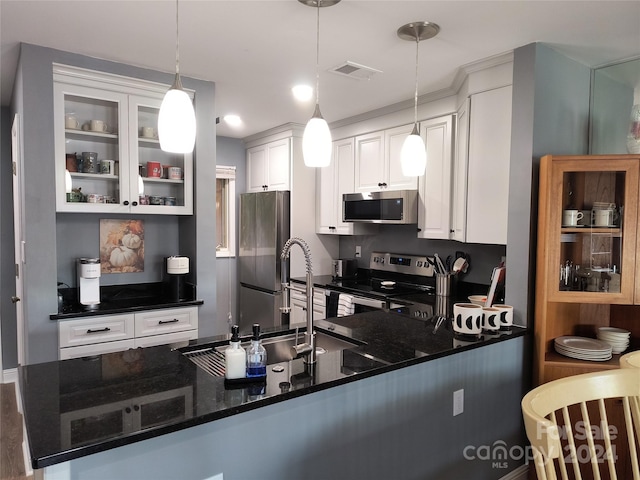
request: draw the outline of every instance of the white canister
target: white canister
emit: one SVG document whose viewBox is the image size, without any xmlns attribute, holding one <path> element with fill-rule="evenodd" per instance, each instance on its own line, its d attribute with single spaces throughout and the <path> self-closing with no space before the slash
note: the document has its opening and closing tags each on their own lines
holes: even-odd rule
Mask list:
<svg viewBox="0 0 640 480">
<path fill-rule="evenodd" d="M 167 258 L 167 274 L 185 274 L 189 273 L 189 258 L 185 256 L 172 256 Z"/>
<path fill-rule="evenodd" d="M 454 332 L 465 335 L 479 335 L 482 330 L 482 321 L 483 307 L 479 305 L 467 303 L 455 303 L 453 307 L 454 318 L 453 319 L 453 328 Z"/>
</svg>

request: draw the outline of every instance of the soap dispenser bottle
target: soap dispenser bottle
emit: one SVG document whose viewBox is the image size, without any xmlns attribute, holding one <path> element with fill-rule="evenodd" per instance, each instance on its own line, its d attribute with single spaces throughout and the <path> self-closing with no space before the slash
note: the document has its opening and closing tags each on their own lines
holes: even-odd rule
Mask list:
<svg viewBox="0 0 640 480">
<path fill-rule="evenodd" d="M 234 379 L 245 378 L 246 374 L 246 350 L 240 345 L 239 336 L 239 329 L 238 325 L 232 325 L 232 336 L 229 345 L 225 351 L 225 379 Z"/>
<path fill-rule="evenodd" d="M 250 346 L 247 353 L 246 374 L 248 378 L 257 377 L 262 377 L 266 376 L 266 368 L 267 354 L 265 349 L 260 340 L 260 324 L 253 324 L 253 334 Z"/>
</svg>

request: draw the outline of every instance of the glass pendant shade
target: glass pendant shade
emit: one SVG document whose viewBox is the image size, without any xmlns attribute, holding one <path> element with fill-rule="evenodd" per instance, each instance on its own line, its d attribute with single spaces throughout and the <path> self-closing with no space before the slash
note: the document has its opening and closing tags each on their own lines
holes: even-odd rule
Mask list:
<svg viewBox="0 0 640 480">
<path fill-rule="evenodd" d="M 65 192 L 67 193 L 71 193 L 72 191 L 72 178 L 70 174 L 69 170 L 65 169 Z"/>
<path fill-rule="evenodd" d="M 327 123 L 320 113 L 318 104 L 313 116 L 307 124 L 304 130 L 302 144 L 304 162 L 307 167 L 324 167 L 329 166 L 331 160 L 332 146 L 332 137 Z"/>
<path fill-rule="evenodd" d="M 403 175 L 409 177 L 420 176 L 425 173 L 427 160 L 425 144 L 415 125 L 414 130 L 404 141 L 401 151 L 401 167 Z"/>
<path fill-rule="evenodd" d="M 195 113 L 192 102 L 188 94 L 183 90 L 175 85 L 166 93 L 161 105 L 158 120 L 158 133 L 161 149 L 164 151 L 174 153 L 188 153 L 192 152 L 195 144 L 196 124 Z M 177 76 L 177 82 L 179 82 L 179 77 Z"/>
</svg>

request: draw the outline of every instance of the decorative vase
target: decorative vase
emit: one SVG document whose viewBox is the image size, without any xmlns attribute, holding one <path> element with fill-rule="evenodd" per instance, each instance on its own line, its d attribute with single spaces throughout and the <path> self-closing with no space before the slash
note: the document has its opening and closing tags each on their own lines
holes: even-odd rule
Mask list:
<svg viewBox="0 0 640 480">
<path fill-rule="evenodd" d="M 640 153 L 640 104 L 635 104 L 632 108 L 630 119 L 630 123 L 629 130 L 627 136 L 627 147 L 628 153 L 632 154 L 636 154 Z"/>
</svg>

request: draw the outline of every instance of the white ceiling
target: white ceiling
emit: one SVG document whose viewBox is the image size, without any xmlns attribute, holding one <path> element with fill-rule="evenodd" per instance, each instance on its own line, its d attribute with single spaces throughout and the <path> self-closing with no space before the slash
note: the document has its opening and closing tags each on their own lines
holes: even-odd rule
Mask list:
<svg viewBox="0 0 640 480">
<path fill-rule="evenodd" d="M 343 0 L 333 7 L 320 9 L 320 102 L 324 116 L 329 123 L 413 98 L 415 44 L 398 39 L 396 29 L 410 21 L 432 21 L 442 29 L 437 37 L 420 43 L 420 95 L 450 87 L 459 67 L 535 42 L 543 42 L 589 67 L 600 66 L 640 55 L 640 1 L 516 1 L 457 1 Z M 245 124 L 237 131 L 220 122 L 217 134 L 240 138 L 290 122 L 305 123 L 313 112 L 313 103 L 295 104 L 289 89 L 298 82 L 315 83 L 316 11 L 294 0 L 180 0 L 180 70 L 183 75 L 216 82 L 216 117 L 235 112 L 243 118 Z M 0 97 L 2 105 L 9 105 L 20 41 L 163 71 L 173 72 L 175 49 L 175 0 L 122 1 L 114 0 L 64 1 L 0 0 Z M 367 81 L 359 81 L 326 72 L 348 60 L 383 71 Z"/>
</svg>

